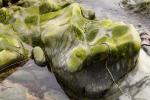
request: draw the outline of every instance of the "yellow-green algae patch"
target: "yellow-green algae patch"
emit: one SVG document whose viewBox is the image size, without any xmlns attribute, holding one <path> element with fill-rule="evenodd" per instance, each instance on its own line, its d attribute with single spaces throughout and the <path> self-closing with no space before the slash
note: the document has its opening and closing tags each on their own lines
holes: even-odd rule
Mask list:
<svg viewBox="0 0 150 100">
<path fill-rule="evenodd" d="M 74 72 L 80 69 L 81 69 L 83 63 L 87 56 L 87 54 L 86 49 L 85 49 L 81 47 L 77 47 L 76 49 L 75 47 L 73 51 L 72 49 L 72 51 L 69 58 L 68 57 L 67 66 L 68 64 L 68 69 L 70 72 Z"/>
</svg>

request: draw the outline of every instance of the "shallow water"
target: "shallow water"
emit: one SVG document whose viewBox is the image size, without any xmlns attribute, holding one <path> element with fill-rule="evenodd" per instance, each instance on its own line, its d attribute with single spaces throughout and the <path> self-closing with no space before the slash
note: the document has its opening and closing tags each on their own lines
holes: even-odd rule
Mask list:
<svg viewBox="0 0 150 100">
<path fill-rule="evenodd" d="M 0 100 L 67 100 L 68 98 L 64 93 L 60 86 L 58 84 L 53 74 L 48 71 L 47 67 L 41 68 L 41 67 L 36 65 L 33 60 L 29 60 L 26 64 L 21 67 L 18 67 L 15 72 L 14 72 L 9 76 L 2 82 L 1 81 L 0 88 Z"/>
<path fill-rule="evenodd" d="M 12 72 L 10 76 L 8 73 L 8 77 L 3 80 L 0 84 L 0 100 L 69 100 L 69 99 L 59 85 L 56 80 L 54 76 L 47 68 L 48 67 L 42 67 L 42 68 L 36 65 L 33 60 L 29 60 L 26 64 L 22 66 L 17 68 L 13 71 Z M 127 75 L 122 83 L 120 83 L 120 87 L 122 90 L 122 92 L 118 90 L 119 91 L 114 93 L 107 99 L 112 100 L 149 100 L 150 96 L 150 91 L 149 93 L 150 85 L 150 65 L 149 60 L 150 62 L 150 58 L 142 49 L 140 53 L 139 63 L 137 67 L 131 72 Z M 115 21 L 123 21 L 123 22 L 132 24 L 137 27 L 138 31 L 150 31 L 150 18 L 144 16 L 133 12 L 128 10 L 124 8 L 120 4 L 120 0 L 78 0 L 78 2 L 87 7 L 91 8 L 96 12 L 96 16 L 100 19 L 110 18 L 111 19 Z"/>
</svg>

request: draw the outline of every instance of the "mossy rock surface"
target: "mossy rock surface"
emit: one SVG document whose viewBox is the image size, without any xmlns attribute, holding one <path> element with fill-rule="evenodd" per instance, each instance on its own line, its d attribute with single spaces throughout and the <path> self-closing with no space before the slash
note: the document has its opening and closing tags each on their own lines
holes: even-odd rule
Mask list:
<svg viewBox="0 0 150 100">
<path fill-rule="evenodd" d="M 41 38 L 45 46 L 45 50 L 46 54 L 50 61 L 52 66 L 51 66 L 57 78 L 60 83 L 64 88 L 69 95 L 76 97 L 79 99 L 86 97 L 90 99 L 98 98 L 104 95 L 109 89 L 113 83 L 109 70 L 111 72 L 115 81 L 117 81 L 120 79 L 135 67 L 137 62 L 139 50 L 140 50 L 140 40 L 139 35 L 133 25 L 128 25 L 121 22 L 114 22 L 109 19 L 101 21 L 94 19 L 91 20 L 90 17 L 85 17 L 79 4 L 74 3 L 63 9 L 53 12 L 46 13 L 41 16 L 41 23 L 42 31 Z M 46 16 L 50 14 L 52 16 Z"/>
<path fill-rule="evenodd" d="M 27 59 L 28 57 L 28 50 L 26 49 L 24 44 L 23 43 L 13 30 L 11 30 L 11 26 L 8 25 L 4 25 L 0 24 L 0 66 L 1 68 L 10 64 L 15 64 L 15 62 L 16 62 Z"/>
<path fill-rule="evenodd" d="M 45 55 L 42 49 L 43 48 L 38 47 L 34 47 L 32 51 L 32 54 L 36 64 L 38 64 L 40 66 L 45 66 L 46 64 L 46 60 Z"/>
</svg>

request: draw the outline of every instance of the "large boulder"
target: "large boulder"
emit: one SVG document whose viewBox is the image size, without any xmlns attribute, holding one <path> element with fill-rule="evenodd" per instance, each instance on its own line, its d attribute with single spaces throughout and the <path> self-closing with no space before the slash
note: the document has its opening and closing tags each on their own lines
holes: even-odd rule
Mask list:
<svg viewBox="0 0 150 100">
<path fill-rule="evenodd" d="M 86 97 L 91 99 L 98 98 L 105 95 L 114 82 L 116 82 L 124 76 L 136 66 L 137 61 L 140 48 L 140 39 L 139 35 L 133 26 L 134 25 L 127 25 L 121 22 L 120 23 L 116 22 L 112 22 L 110 19 L 101 21 L 94 19 L 90 17 L 85 17 L 85 13 L 88 16 L 94 16 L 93 13 L 89 13 L 89 11 L 83 8 L 77 3 L 72 3 L 72 4 L 60 10 L 47 13 L 42 15 L 40 19 L 41 19 L 41 28 L 42 32 L 41 37 L 43 43 L 45 47 L 45 52 L 48 58 L 52 70 L 55 74 L 59 82 L 67 93 L 71 96 L 76 97 L 74 98 L 80 99 Z M 83 14 L 83 9 L 85 10 Z"/>
</svg>

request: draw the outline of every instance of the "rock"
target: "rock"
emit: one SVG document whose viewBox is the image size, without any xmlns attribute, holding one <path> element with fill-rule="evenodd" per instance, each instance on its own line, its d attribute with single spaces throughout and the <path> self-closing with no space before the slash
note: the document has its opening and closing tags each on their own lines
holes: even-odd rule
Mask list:
<svg viewBox="0 0 150 100">
<path fill-rule="evenodd" d="M 0 10 L 0 14 L 1 18 L 0 19 L 0 23 L 7 24 L 8 24 L 11 17 L 10 12 L 5 8 L 1 8 Z"/>
<path fill-rule="evenodd" d="M 42 32 L 41 37 L 42 41 L 45 46 L 45 52 L 51 64 L 52 71 L 54 72 L 56 76 L 58 81 L 64 89 L 67 94 L 74 97 L 74 98 L 79 99 L 86 97 L 90 99 L 99 98 L 107 93 L 114 82 L 112 81 L 113 79 L 117 82 L 136 66 L 138 58 L 141 42 L 139 35 L 133 26 L 134 25 L 127 25 L 122 22 L 114 22 L 108 19 L 103 21 L 95 20 L 88 19 L 82 12 L 80 5 L 76 3 L 72 3 L 72 4 L 68 6 L 63 9 L 56 11 L 55 10 L 51 16 L 50 14 L 51 12 L 41 15 L 41 22 Z M 45 16 L 49 14 L 48 18 Z"/>
<path fill-rule="evenodd" d="M 1 32 L 0 37 L 0 68 L 6 67 L 7 65 L 12 64 L 16 64 L 14 63 L 19 62 L 28 58 L 28 51 L 29 50 L 25 49 L 25 47 L 23 43 L 19 38 L 19 37 L 15 35 L 15 32 L 9 27 L 11 26 L 4 25 L 0 24 L 0 32 L 1 30 L 0 34 Z"/>
<path fill-rule="evenodd" d="M 34 60 L 36 64 L 40 65 L 41 66 L 45 66 L 46 64 L 46 60 L 45 55 L 43 51 L 40 47 L 34 47 L 32 51 Z"/>
<path fill-rule="evenodd" d="M 80 8 L 82 9 L 82 13 L 85 18 L 93 20 L 94 18 L 95 20 L 95 12 L 92 10 L 88 8 Z"/>
<path fill-rule="evenodd" d="M 50 1 L 48 0 L 44 0 L 46 1 L 41 1 L 40 4 L 39 8 L 40 14 L 42 14 L 55 11 L 59 10 L 67 6 L 73 2 L 73 0 L 54 0 Z"/>
<path fill-rule="evenodd" d="M 141 45 L 142 43 L 142 47 L 145 52 L 149 55 L 150 55 L 150 37 L 149 32 L 144 32 L 140 34 L 140 36 L 142 41 Z"/>
</svg>

